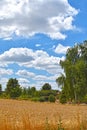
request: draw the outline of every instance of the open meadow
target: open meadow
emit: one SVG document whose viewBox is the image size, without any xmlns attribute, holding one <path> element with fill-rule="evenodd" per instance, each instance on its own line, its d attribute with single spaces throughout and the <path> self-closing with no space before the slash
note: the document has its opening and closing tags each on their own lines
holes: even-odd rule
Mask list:
<svg viewBox="0 0 87 130">
<path fill-rule="evenodd" d="M 20 100 L 21 101 L 17 100 L 1 99 L 0 100 L 0 130 L 87 130 L 87 106 L 85 105 L 72 105 L 70 104 L 62 105 L 58 103 L 45 103 L 35 102 Z"/>
</svg>

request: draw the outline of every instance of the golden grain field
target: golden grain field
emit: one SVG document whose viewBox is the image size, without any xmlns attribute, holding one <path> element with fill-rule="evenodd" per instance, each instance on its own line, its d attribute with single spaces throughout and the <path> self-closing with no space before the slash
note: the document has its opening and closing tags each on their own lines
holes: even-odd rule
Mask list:
<svg viewBox="0 0 87 130">
<path fill-rule="evenodd" d="M 17 100 L 1 99 L 0 100 L 0 130 L 59 130 L 63 130 L 64 129 L 58 129 L 60 124 L 61 126 L 60 127 L 62 127 L 66 130 L 87 130 L 87 124 L 86 126 L 87 120 L 87 106 L 85 105 L 62 105 L 58 103 L 43 103 L 35 102 L 20 100 L 21 101 Z"/>
</svg>

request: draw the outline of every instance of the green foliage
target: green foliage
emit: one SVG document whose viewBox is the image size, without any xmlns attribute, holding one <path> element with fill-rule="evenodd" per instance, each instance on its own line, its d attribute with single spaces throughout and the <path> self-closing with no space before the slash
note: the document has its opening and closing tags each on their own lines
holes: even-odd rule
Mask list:
<svg viewBox="0 0 87 130">
<path fill-rule="evenodd" d="M 51 85 L 49 83 L 45 83 L 42 87 L 42 90 L 51 90 Z"/>
<path fill-rule="evenodd" d="M 39 100 L 41 102 L 45 102 L 46 100 L 47 99 L 43 96 L 44 97 L 40 97 Z"/>
<path fill-rule="evenodd" d="M 35 97 L 31 98 L 31 101 L 38 102 L 36 101 L 40 101 L 40 98 L 38 97 Z"/>
<path fill-rule="evenodd" d="M 65 94 L 67 99 L 75 102 L 80 102 L 87 93 L 87 41 L 86 41 L 84 42 L 82 43 L 84 44 L 79 44 L 71 48 L 69 48 L 66 54 L 66 59 L 64 61 L 60 61 L 60 64 L 63 69 L 65 73 L 64 76 L 62 73 L 61 76 L 56 79 L 56 81 L 59 87 L 63 90 L 64 90 Z M 63 98 L 62 96 L 61 98 Z"/>
<path fill-rule="evenodd" d="M 41 90 L 40 92 L 40 96 L 49 96 L 50 95 L 50 91 L 48 90 Z"/>
<path fill-rule="evenodd" d="M 27 88 L 24 87 L 22 90 L 22 95 L 27 95 L 28 93 Z"/>
<path fill-rule="evenodd" d="M 57 92 L 58 91 L 52 90 L 41 90 L 40 92 L 39 90 L 39 95 L 42 96 L 48 96 L 52 94 L 52 95 L 56 96 Z"/>
<path fill-rule="evenodd" d="M 55 102 L 55 100 L 56 100 L 54 95 L 51 94 L 48 99 L 50 102 Z"/>
<path fill-rule="evenodd" d="M 19 86 L 15 86 L 17 87 L 11 89 L 10 94 L 11 99 L 12 98 L 16 98 L 20 96 L 21 94 L 21 88 Z"/>
<path fill-rule="evenodd" d="M 62 91 L 62 92 L 59 99 L 60 103 L 64 104 L 65 103 L 67 102 L 67 99 L 64 91 Z"/>
<path fill-rule="evenodd" d="M 87 104 L 87 96 L 86 94 L 83 100 L 83 102 Z"/>
<path fill-rule="evenodd" d="M 14 79 L 12 78 L 8 80 L 7 85 L 5 90 L 6 94 L 10 96 L 12 98 L 16 98 L 20 96 L 22 91 L 22 90 L 19 84 L 17 79 Z"/>
<path fill-rule="evenodd" d="M 5 92 L 2 97 L 5 98 L 7 97 L 8 99 L 8 97 L 13 99 L 26 100 L 38 101 L 42 102 L 50 100 L 50 101 L 53 100 L 54 103 L 54 97 L 56 97 L 57 93 L 57 91 L 56 90 L 52 90 L 50 85 L 47 83 L 44 85 L 42 89 L 37 91 L 35 87 L 27 87 L 29 88 L 23 87 L 25 88 L 21 87 L 20 86 L 17 79 L 14 79 L 12 78 L 8 80 L 6 87 Z M 48 96 L 52 95 L 53 97 L 53 99 L 50 99 L 51 97 Z"/>
<path fill-rule="evenodd" d="M 2 85 L 0 83 L 0 96 L 2 93 Z"/>
<path fill-rule="evenodd" d="M 36 90 L 36 88 L 35 87 L 31 87 L 31 92 L 35 92 Z"/>
<path fill-rule="evenodd" d="M 59 87 L 60 85 L 62 89 L 63 88 L 65 84 L 65 77 L 62 73 L 61 76 L 56 79 L 56 81 Z"/>
<path fill-rule="evenodd" d="M 31 98 L 27 95 L 22 95 L 22 94 L 16 99 L 23 100 L 29 100 Z"/>
<path fill-rule="evenodd" d="M 1 98 L 6 99 L 10 99 L 10 95 L 5 93 L 4 91 L 1 96 Z"/>
<path fill-rule="evenodd" d="M 58 124 L 58 130 L 64 130 L 63 126 L 62 125 L 62 121 L 60 116 Z"/>
<path fill-rule="evenodd" d="M 33 96 L 35 96 L 36 88 L 35 87 L 31 87 L 30 89 L 32 97 Z"/>
</svg>

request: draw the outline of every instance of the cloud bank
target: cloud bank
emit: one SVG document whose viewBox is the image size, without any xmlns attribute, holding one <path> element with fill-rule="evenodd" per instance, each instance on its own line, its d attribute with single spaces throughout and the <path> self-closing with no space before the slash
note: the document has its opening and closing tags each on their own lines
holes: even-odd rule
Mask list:
<svg viewBox="0 0 87 130">
<path fill-rule="evenodd" d="M 64 60 L 64 56 L 60 57 L 62 58 L 58 57 L 50 56 L 47 52 L 40 50 L 33 51 L 32 49 L 24 48 L 13 48 L 9 49 L 10 50 L 4 52 L 4 53 L 0 55 L 0 66 L 9 66 L 7 65 L 15 63 L 19 65 L 19 66 L 23 66 L 28 68 L 32 68 L 32 67 L 39 70 L 44 70 L 48 72 L 49 73 L 54 74 L 56 71 L 56 73 L 59 72 L 58 67 L 61 71 L 61 69 L 59 65 L 60 59 L 63 60 Z M 24 71 L 21 73 L 25 73 Z"/>
<path fill-rule="evenodd" d="M 66 36 L 63 32 L 65 31 L 72 30 L 76 28 L 74 24 L 73 26 L 74 16 L 76 16 L 78 14 L 78 10 L 77 10 L 71 6 L 68 2 L 68 0 L 1 0 L 0 3 L 0 38 L 11 39 L 11 37 L 15 34 L 18 36 L 22 36 L 27 37 L 35 35 L 33 34 L 41 33 L 45 34 L 54 39 L 65 39 L 66 37 Z"/>
</svg>

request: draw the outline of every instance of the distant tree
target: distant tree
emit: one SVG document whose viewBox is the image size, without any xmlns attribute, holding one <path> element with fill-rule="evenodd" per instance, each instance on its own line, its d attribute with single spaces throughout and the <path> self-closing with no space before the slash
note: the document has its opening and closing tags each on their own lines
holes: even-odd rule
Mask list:
<svg viewBox="0 0 87 130">
<path fill-rule="evenodd" d="M 0 83 L 0 96 L 2 93 L 2 85 Z"/>
<path fill-rule="evenodd" d="M 42 87 L 42 90 L 51 90 L 51 85 L 49 83 L 45 83 Z"/>
<path fill-rule="evenodd" d="M 31 93 L 31 96 L 34 97 L 35 96 L 36 88 L 35 87 L 31 87 L 30 89 Z"/>
<path fill-rule="evenodd" d="M 50 102 L 55 102 L 55 100 L 56 100 L 54 95 L 51 94 L 48 99 Z"/>
<path fill-rule="evenodd" d="M 29 86 L 27 89 L 27 94 L 30 95 L 31 95 L 31 88 Z"/>
<path fill-rule="evenodd" d="M 35 87 L 31 87 L 31 92 L 35 92 L 36 90 L 36 88 Z"/>
<path fill-rule="evenodd" d="M 22 90 L 22 95 L 27 95 L 28 91 L 27 88 L 24 87 Z"/>
<path fill-rule="evenodd" d="M 12 98 L 15 98 L 20 96 L 21 94 L 21 88 L 19 84 L 17 79 L 15 78 L 16 79 L 10 78 L 7 83 L 5 91 L 7 95 L 8 95 Z"/>
</svg>

